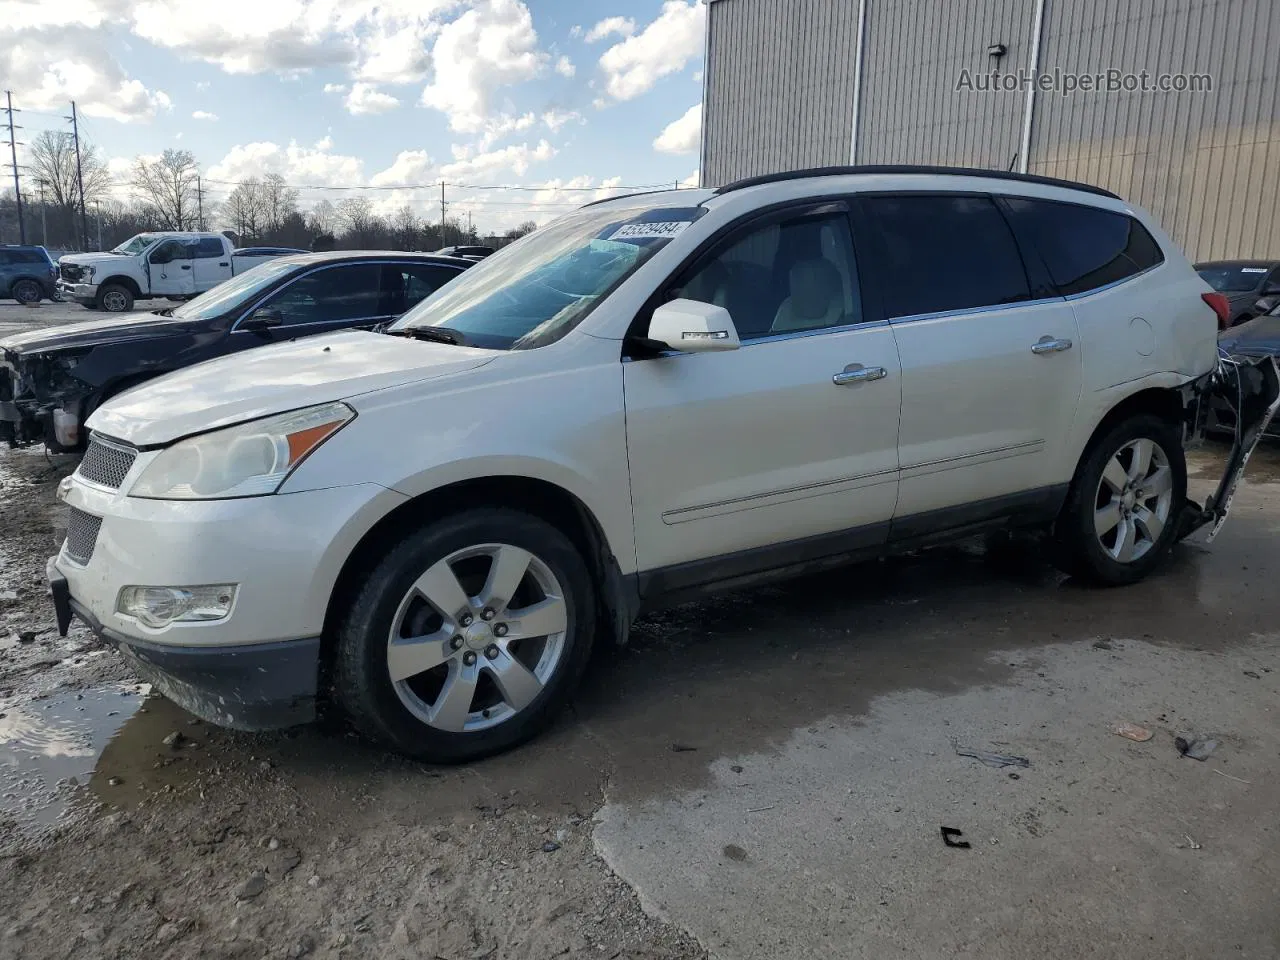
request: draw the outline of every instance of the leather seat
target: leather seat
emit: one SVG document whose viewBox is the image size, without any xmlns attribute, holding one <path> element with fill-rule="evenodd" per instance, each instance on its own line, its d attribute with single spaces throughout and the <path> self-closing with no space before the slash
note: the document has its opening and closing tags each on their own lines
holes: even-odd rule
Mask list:
<svg viewBox="0 0 1280 960">
<path fill-rule="evenodd" d="M 792 266 L 789 275 L 790 294 L 777 310 L 771 329 L 772 333 L 780 333 L 837 326 L 845 323 L 844 282 L 839 270 L 829 261 L 822 259 L 812 259 L 798 262 Z"/>
</svg>

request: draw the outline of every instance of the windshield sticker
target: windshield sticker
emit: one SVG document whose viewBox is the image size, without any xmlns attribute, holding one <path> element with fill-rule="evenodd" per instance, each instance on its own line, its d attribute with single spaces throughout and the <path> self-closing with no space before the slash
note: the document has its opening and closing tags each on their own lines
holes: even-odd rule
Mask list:
<svg viewBox="0 0 1280 960">
<path fill-rule="evenodd" d="M 1251 267 L 1244 267 L 1239 271 L 1242 273 L 1266 273 L 1268 268 L 1263 267 L 1259 268 Z"/>
<path fill-rule="evenodd" d="M 624 240 L 663 238 L 668 239 L 676 236 L 689 226 L 689 221 L 669 221 L 667 222 L 639 223 L 624 224 L 606 239 L 614 241 Z"/>
</svg>

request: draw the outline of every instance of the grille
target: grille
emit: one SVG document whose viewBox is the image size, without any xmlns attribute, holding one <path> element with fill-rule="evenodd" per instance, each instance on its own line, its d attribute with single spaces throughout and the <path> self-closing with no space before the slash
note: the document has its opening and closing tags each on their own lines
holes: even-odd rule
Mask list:
<svg viewBox="0 0 1280 960">
<path fill-rule="evenodd" d="M 123 482 L 137 455 L 137 451 L 105 443 L 97 438 L 92 437 L 77 472 L 85 480 L 113 489 L 118 489 Z"/>
<path fill-rule="evenodd" d="M 83 267 L 75 264 L 63 264 L 59 266 L 60 277 L 69 282 L 79 282 L 82 277 Z"/>
<path fill-rule="evenodd" d="M 66 542 L 66 550 L 68 557 L 81 564 L 87 564 L 93 555 L 102 519 L 72 507 L 70 511 Z"/>
</svg>

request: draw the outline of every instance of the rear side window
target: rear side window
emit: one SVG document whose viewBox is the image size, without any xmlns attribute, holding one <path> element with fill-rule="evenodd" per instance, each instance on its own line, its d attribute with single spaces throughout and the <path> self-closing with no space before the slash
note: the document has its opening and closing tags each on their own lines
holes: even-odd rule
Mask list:
<svg viewBox="0 0 1280 960">
<path fill-rule="evenodd" d="M 197 243 L 194 254 L 195 258 L 202 259 L 215 259 L 223 256 L 224 250 L 222 242 L 215 238 L 200 238 Z"/>
<path fill-rule="evenodd" d="M 1125 279 L 1162 263 L 1164 258 L 1157 244 L 1142 224 L 1128 215 L 1077 204 L 1009 197 L 1005 201 L 1015 223 L 1040 253 L 1059 292 L 1065 295 L 1084 293 Z"/>
<path fill-rule="evenodd" d="M 918 196 L 874 196 L 864 201 L 873 234 L 877 240 L 881 297 L 886 315 L 889 319 L 1010 304 L 1031 299 L 1030 285 L 1017 243 L 1003 215 L 990 198 L 982 196 Z"/>
</svg>

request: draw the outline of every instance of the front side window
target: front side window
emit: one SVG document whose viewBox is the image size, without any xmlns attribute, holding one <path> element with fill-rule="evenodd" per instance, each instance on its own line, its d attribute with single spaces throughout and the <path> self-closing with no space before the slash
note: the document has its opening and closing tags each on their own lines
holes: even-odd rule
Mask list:
<svg viewBox="0 0 1280 960">
<path fill-rule="evenodd" d="M 174 240 L 167 240 L 156 246 L 149 256 L 150 262 L 158 264 L 162 264 L 180 260 L 186 260 L 191 258 L 191 247 L 187 244 Z"/>
<path fill-rule="evenodd" d="M 1040 253 L 1058 290 L 1064 295 L 1080 294 L 1131 277 L 1163 262 L 1163 255 L 1152 236 L 1138 221 L 1127 215 L 1079 204 L 1011 197 L 1006 197 L 1005 202 L 1014 220 Z"/>
<path fill-rule="evenodd" d="M 864 202 L 877 244 L 880 289 L 888 319 L 1013 304 L 1031 299 L 1030 286 L 1018 246 L 1005 219 L 990 197 L 955 195 L 869 196 Z"/>
<path fill-rule="evenodd" d="M 848 219 L 842 212 L 774 222 L 727 241 L 724 247 L 697 263 L 689 275 L 676 283 L 673 296 L 723 306 L 728 310 L 742 341 L 775 335 L 845 326 L 861 321 L 860 300 Z"/>
<path fill-rule="evenodd" d="M 618 208 L 611 206 L 586 208 L 552 222 L 486 258 L 412 309 L 389 332 L 411 334 L 414 329 L 433 327 L 449 331 L 460 343 L 492 349 L 532 349 L 555 341 L 581 322 L 593 308 L 699 215 L 701 209 Z"/>
<path fill-rule="evenodd" d="M 283 326 L 371 319 L 386 315 L 378 312 L 380 269 L 378 264 L 362 263 L 323 268 L 301 277 L 286 286 L 262 306 L 279 310 Z"/>
</svg>

